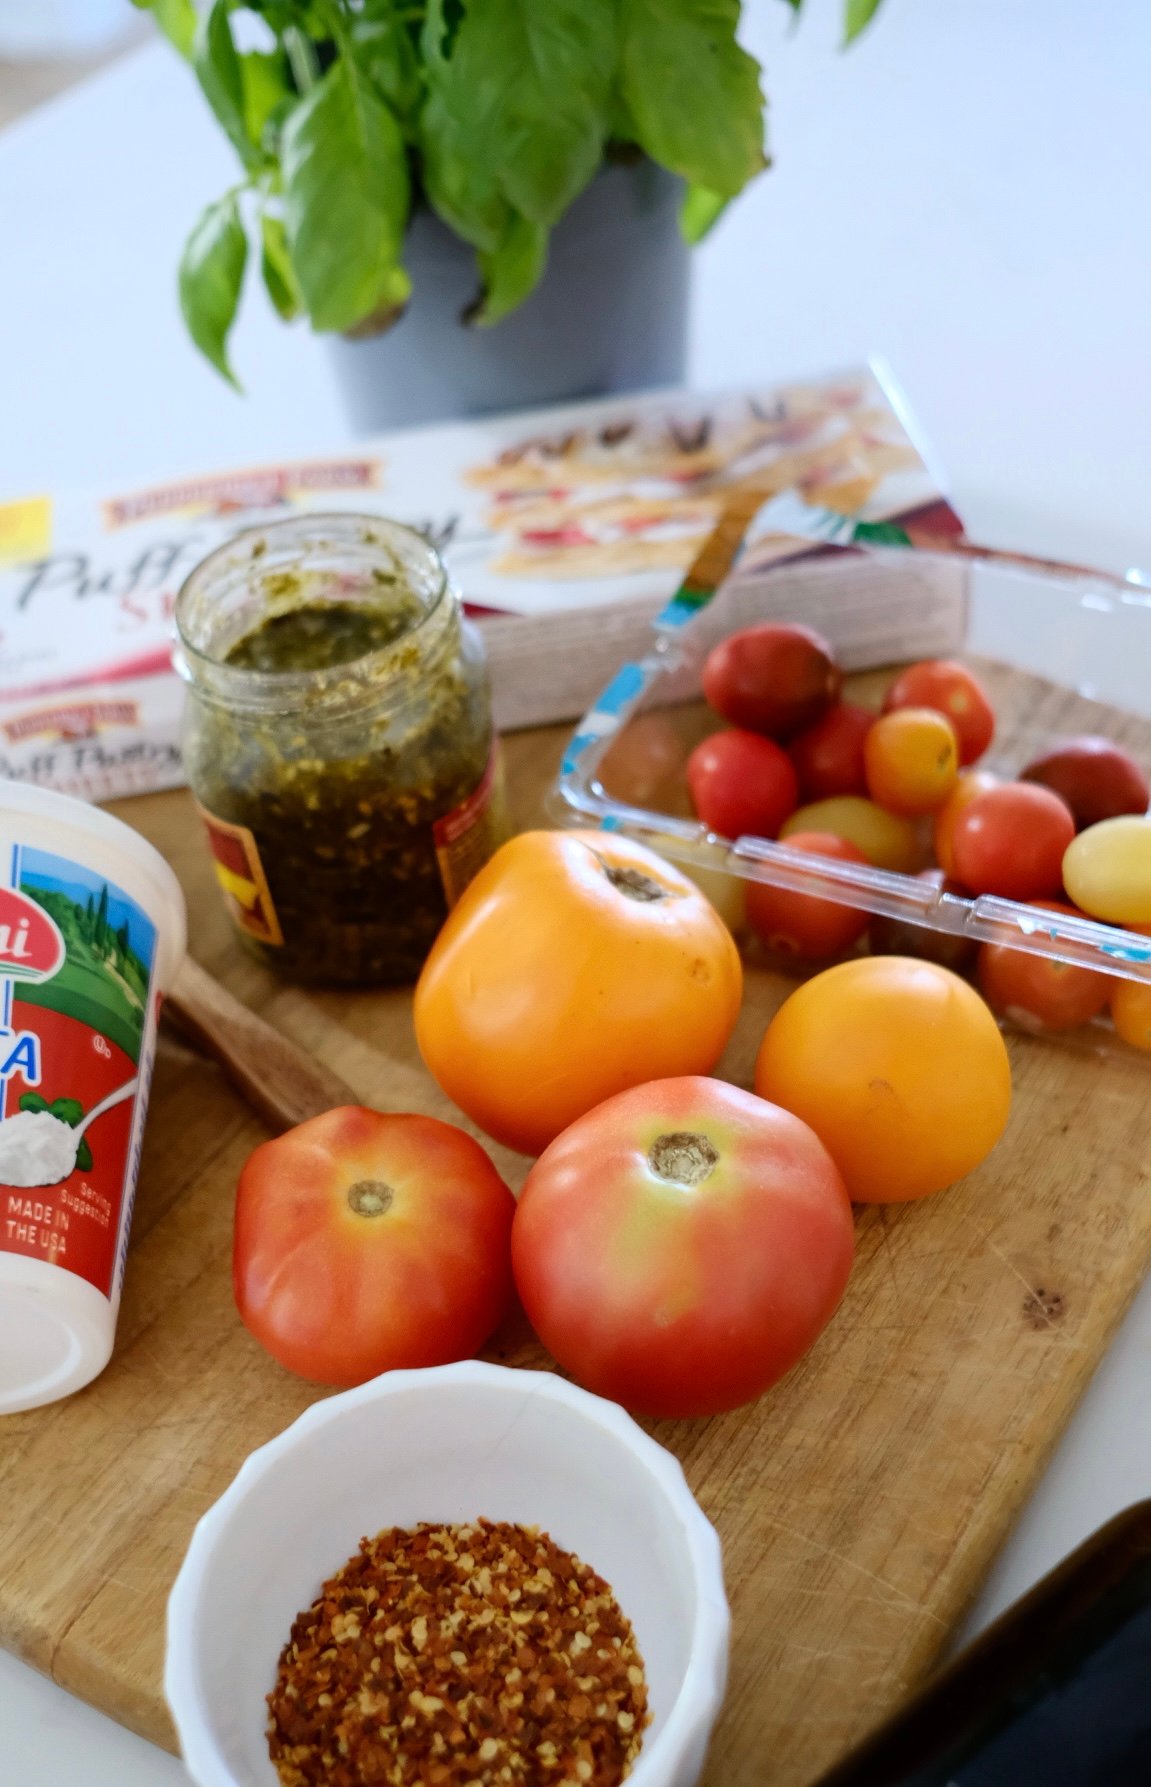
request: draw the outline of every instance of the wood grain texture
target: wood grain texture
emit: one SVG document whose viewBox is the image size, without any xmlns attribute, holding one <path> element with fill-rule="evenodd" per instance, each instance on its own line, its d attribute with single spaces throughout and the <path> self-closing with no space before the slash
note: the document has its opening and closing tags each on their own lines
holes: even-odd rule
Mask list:
<svg viewBox="0 0 1151 1787">
<path fill-rule="evenodd" d="M 1141 1279 L 1151 1253 L 1146 1137 L 1147 1065 L 1130 1053 L 1012 1038 L 1016 1101 L 1007 1136 L 988 1164 L 958 1187 L 922 1204 L 860 1213 L 857 1267 L 841 1312 L 804 1364 L 759 1404 L 713 1420 L 649 1425 L 681 1458 L 694 1491 L 721 1533 L 735 1624 L 730 1689 L 705 1778 L 707 1787 L 802 1787 L 887 1711 L 926 1670 L 963 1611 Z M 245 1334 L 232 1307 L 229 1272 L 233 1186 L 244 1156 L 266 1133 L 215 1067 L 168 1040 L 159 1059 L 116 1355 L 101 1380 L 66 1403 L 6 1419 L 0 1431 L 0 1639 L 28 1661 L 148 1737 L 172 1745 L 161 1689 L 165 1599 L 196 1519 L 228 1484 L 244 1457 L 323 1393 L 284 1374 Z M 194 953 L 275 1029 L 321 1059 L 366 1103 L 457 1118 L 418 1064 L 407 994 L 309 994 L 279 985 L 232 941 L 184 795 L 124 802 L 121 812 L 167 852 L 188 892 Z M 1026 678 L 998 676 L 995 696 L 1016 732 L 1088 729 L 1099 711 Z M 512 794 L 520 823 L 534 819 L 566 733 L 558 730 L 508 740 Z M 763 969 L 751 969 L 743 1015 L 721 1071 L 746 1086 L 764 1023 L 791 983 Z M 516 1366 L 545 1363 L 530 1336 L 512 1325 L 490 1354 Z M 1128 720 L 1108 726 L 1151 757 L 1151 728 Z M 495 1147 L 497 1165 L 518 1185 L 526 1163 Z"/>
</svg>

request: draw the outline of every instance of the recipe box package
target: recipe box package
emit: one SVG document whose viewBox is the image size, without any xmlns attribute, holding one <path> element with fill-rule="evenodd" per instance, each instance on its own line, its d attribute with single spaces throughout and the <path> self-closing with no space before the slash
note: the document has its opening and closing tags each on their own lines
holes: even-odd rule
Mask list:
<svg viewBox="0 0 1151 1787">
<path fill-rule="evenodd" d="M 173 608 L 182 580 L 199 560 L 238 531 L 303 509 L 384 514 L 419 528 L 442 552 L 470 613 L 483 629 L 491 665 L 497 725 L 507 729 L 575 718 L 589 706 L 619 664 L 644 648 L 651 620 L 674 591 L 734 486 L 754 478 L 766 496 L 734 575 L 735 586 L 761 597 L 765 578 L 780 616 L 820 625 L 828 561 L 846 549 L 860 554 L 856 601 L 830 605 L 824 627 L 847 667 L 945 652 L 961 635 L 963 563 L 909 552 L 896 569 L 866 565 L 866 542 L 944 545 L 963 531 L 914 439 L 905 406 L 884 370 L 874 365 L 832 377 L 715 397 L 662 393 L 394 433 L 311 459 L 196 475 L 161 485 L 78 494 L 37 494 L 0 502 L 0 774 L 100 800 L 177 785 L 183 686 L 172 668 Z"/>
</svg>

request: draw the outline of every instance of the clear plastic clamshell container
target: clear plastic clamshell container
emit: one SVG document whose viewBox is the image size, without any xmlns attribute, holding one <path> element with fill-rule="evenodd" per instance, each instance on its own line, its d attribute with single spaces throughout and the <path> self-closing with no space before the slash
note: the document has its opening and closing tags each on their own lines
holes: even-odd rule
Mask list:
<svg viewBox="0 0 1151 1787">
<path fill-rule="evenodd" d="M 979 943 L 993 943 L 1151 983 L 1151 936 L 993 896 L 961 897 L 918 877 L 799 853 L 753 836 L 730 841 L 712 833 L 693 816 L 683 771 L 692 746 L 723 723 L 703 703 L 699 674 L 711 645 L 741 627 L 768 620 L 804 622 L 828 638 L 845 673 L 844 697 L 878 709 L 886 686 L 900 666 L 927 657 L 960 658 L 981 676 L 996 711 L 996 735 L 980 766 L 1009 779 L 1057 738 L 1093 732 L 1113 737 L 1151 771 L 1151 586 L 1134 573 L 1125 577 L 991 554 L 878 547 L 861 551 L 833 549 L 820 557 L 756 571 L 753 552 L 710 602 L 677 595 L 654 620 L 649 650 L 621 668 L 577 727 L 566 752 L 551 806 L 561 821 L 620 831 L 696 871 L 782 887 Z M 924 833 L 924 867 L 932 867 L 929 821 Z"/>
</svg>

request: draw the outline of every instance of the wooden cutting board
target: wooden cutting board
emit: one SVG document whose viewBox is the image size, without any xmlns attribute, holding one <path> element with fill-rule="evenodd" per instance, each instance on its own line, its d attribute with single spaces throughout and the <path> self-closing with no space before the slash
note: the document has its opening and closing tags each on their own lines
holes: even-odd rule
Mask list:
<svg viewBox="0 0 1151 1787">
<path fill-rule="evenodd" d="M 761 1403 L 714 1420 L 649 1424 L 682 1460 L 694 1492 L 720 1531 L 735 1622 L 730 1690 L 705 1777 L 707 1787 L 802 1787 L 921 1678 L 951 1634 L 1140 1281 L 1151 1254 L 1147 1136 L 1148 1064 L 1132 1054 L 1013 1038 L 1016 1097 L 1009 1131 L 989 1163 L 959 1187 L 915 1207 L 865 1210 L 858 1219 L 858 1261 L 842 1310 L 807 1360 Z M 230 1295 L 231 1206 L 238 1168 L 264 1133 L 215 1069 L 168 1040 L 158 1062 L 116 1355 L 101 1380 L 70 1400 L 0 1424 L 0 1640 L 31 1664 L 157 1743 L 174 1746 L 161 1688 L 165 1599 L 196 1520 L 228 1484 L 245 1456 L 323 1393 L 283 1373 L 243 1331 Z M 122 813 L 169 855 L 188 892 L 193 953 L 279 1028 L 330 1063 L 368 1104 L 457 1116 L 420 1068 L 405 994 L 308 995 L 279 985 L 241 954 L 228 932 L 187 796 L 177 793 L 122 803 Z M 1099 729 L 1099 710 L 1023 677 L 999 675 L 996 704 L 1044 731 Z M 514 802 L 520 823 L 535 820 L 565 733 L 555 729 L 507 741 Z M 767 1018 L 789 989 L 787 980 L 756 969 L 722 1072 L 744 1086 Z M 490 1355 L 519 1366 L 545 1363 L 528 1335 L 508 1333 Z M 1151 761 L 1151 726 L 1107 720 Z M 518 1185 L 526 1163 L 494 1148 L 499 1168 Z"/>
</svg>

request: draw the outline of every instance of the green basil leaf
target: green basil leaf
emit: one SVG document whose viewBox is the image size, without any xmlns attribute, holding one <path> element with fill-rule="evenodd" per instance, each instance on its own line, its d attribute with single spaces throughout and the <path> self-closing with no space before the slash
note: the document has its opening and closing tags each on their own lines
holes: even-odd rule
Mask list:
<svg viewBox="0 0 1151 1787">
<path fill-rule="evenodd" d="M 657 162 L 716 194 L 730 199 L 765 165 L 763 145 L 763 105 L 757 62 L 736 43 L 740 0 L 619 0 L 623 94 L 636 124 L 640 144 Z"/>
<path fill-rule="evenodd" d="M 260 218 L 262 243 L 261 254 L 261 270 L 265 286 L 275 308 L 283 320 L 290 321 L 298 315 L 302 306 L 299 288 L 292 265 L 283 224 L 280 219 L 264 213 Z"/>
<path fill-rule="evenodd" d="M 285 59 L 278 51 L 270 52 L 250 52 L 240 56 L 243 125 L 247 140 L 254 149 L 263 150 L 265 130 L 277 108 L 295 99 L 289 84 Z"/>
<path fill-rule="evenodd" d="M 227 0 L 213 0 L 212 8 L 202 17 L 193 46 L 193 65 L 203 91 L 215 116 L 236 149 L 246 168 L 257 166 L 260 158 L 249 139 L 245 121 L 243 72 L 232 37 Z"/>
<path fill-rule="evenodd" d="M 188 238 L 179 267 L 179 296 L 182 315 L 195 344 L 230 383 L 240 389 L 227 359 L 226 341 L 237 310 L 247 255 L 247 242 L 235 194 L 231 194 L 207 206 Z"/>
<path fill-rule="evenodd" d="M 23 1111 L 36 1112 L 44 1112 L 50 1109 L 48 1102 L 42 1095 L 32 1092 L 25 1092 L 19 1099 L 19 1109 Z"/>
<path fill-rule="evenodd" d="M 878 10 L 881 0 L 845 0 L 844 37 L 845 47 L 851 43 L 868 25 Z"/>
<path fill-rule="evenodd" d="M 84 1112 L 82 1104 L 74 1098 L 62 1097 L 52 1101 L 49 1108 L 52 1114 L 72 1127 L 76 1127 L 83 1118 Z"/>
<path fill-rule="evenodd" d="M 353 62 L 341 56 L 287 119 L 281 145 L 285 227 L 291 260 L 308 315 L 317 330 L 345 330 L 379 310 L 405 302 L 411 285 L 400 261 L 411 193 L 404 140 L 398 122 Z"/>
<path fill-rule="evenodd" d="M 366 0 L 363 9 L 351 22 L 350 35 L 357 61 L 380 95 L 399 119 L 409 137 L 414 135 L 418 111 L 424 95 L 424 78 L 415 40 L 405 21 L 399 16 L 391 0 Z"/>
<path fill-rule="evenodd" d="M 194 0 L 133 0 L 133 4 L 140 10 L 147 10 L 152 13 L 158 27 L 185 59 L 190 60 L 197 26 L 197 17 Z"/>
<path fill-rule="evenodd" d="M 82 1171 L 91 1171 L 93 1164 L 93 1157 L 87 1136 L 82 1136 L 79 1141 L 76 1158 L 76 1168 Z"/>
<path fill-rule="evenodd" d="M 699 185 L 688 185 L 681 208 L 680 223 L 682 235 L 687 242 L 694 245 L 704 238 L 730 202 L 728 198 Z"/>
<path fill-rule="evenodd" d="M 482 326 L 494 325 L 515 308 L 535 289 L 546 268 L 548 229 L 512 212 L 502 238 L 495 251 L 490 253 L 480 252 L 477 256 L 483 288 L 479 303 L 468 313 L 467 320 Z"/>
<path fill-rule="evenodd" d="M 496 253 L 508 223 L 510 208 L 491 172 L 475 156 L 468 153 L 468 138 L 450 104 L 434 90 L 423 107 L 419 125 L 423 188 L 430 203 L 442 220 L 461 238 L 484 252 Z"/>
<path fill-rule="evenodd" d="M 598 169 L 608 131 L 610 92 L 616 65 L 615 0 L 486 0 L 468 6 L 444 50 L 440 8 L 441 41 L 429 63 L 429 87 L 456 121 L 468 158 L 479 165 L 518 212 L 539 225 L 552 225 Z"/>
</svg>

